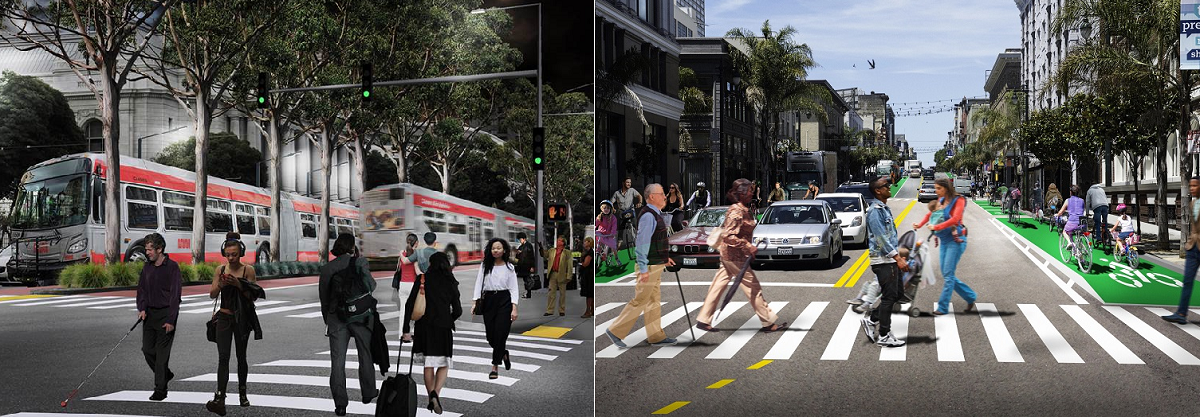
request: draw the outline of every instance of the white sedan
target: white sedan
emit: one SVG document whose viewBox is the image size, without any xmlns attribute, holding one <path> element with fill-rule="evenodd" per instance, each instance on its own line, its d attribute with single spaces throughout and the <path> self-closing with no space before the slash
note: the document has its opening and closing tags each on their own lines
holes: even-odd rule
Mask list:
<svg viewBox="0 0 1200 417">
<path fill-rule="evenodd" d="M 826 193 L 818 195 L 817 199 L 826 201 L 832 209 L 837 219 L 841 220 L 841 226 L 844 242 L 850 244 L 865 244 L 867 240 L 867 229 L 865 225 L 865 214 L 867 203 L 862 193 Z"/>
</svg>

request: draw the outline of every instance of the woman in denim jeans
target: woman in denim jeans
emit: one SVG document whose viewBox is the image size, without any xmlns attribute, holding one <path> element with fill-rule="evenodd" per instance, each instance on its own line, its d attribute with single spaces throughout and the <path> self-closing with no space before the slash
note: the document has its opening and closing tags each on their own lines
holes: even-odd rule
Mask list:
<svg viewBox="0 0 1200 417">
<path fill-rule="evenodd" d="M 937 305 L 937 309 L 933 312 L 934 316 L 947 314 L 952 294 L 957 292 L 968 304 L 964 312 L 974 312 L 977 295 L 969 286 L 958 279 L 955 274 L 958 263 L 966 249 L 967 241 L 965 234 L 961 232 L 961 224 L 966 204 L 966 199 L 960 197 L 955 191 L 949 179 L 943 178 L 935 181 L 935 190 L 939 198 L 937 207 L 944 221 L 936 224 L 929 224 L 929 229 L 933 231 L 941 242 L 939 258 L 944 280 L 943 290 Z M 918 229 L 928 223 L 933 211 L 926 218 L 919 223 L 913 223 L 914 229 Z"/>
</svg>

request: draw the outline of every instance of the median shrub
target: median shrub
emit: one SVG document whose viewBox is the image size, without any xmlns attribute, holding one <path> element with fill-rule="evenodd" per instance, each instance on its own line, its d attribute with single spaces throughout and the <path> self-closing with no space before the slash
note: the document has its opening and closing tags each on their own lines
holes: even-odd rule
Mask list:
<svg viewBox="0 0 1200 417">
<path fill-rule="evenodd" d="M 78 278 L 84 265 L 82 264 L 73 264 L 68 266 L 60 272 L 58 279 L 58 284 L 63 288 L 78 288 Z"/>
<path fill-rule="evenodd" d="M 194 282 L 198 280 L 196 270 L 194 265 L 190 264 L 183 263 L 179 263 L 178 266 L 179 266 L 183 282 L 186 283 Z"/>
<path fill-rule="evenodd" d="M 194 266 L 195 273 L 198 281 L 212 281 L 219 264 L 211 262 L 205 262 Z"/>
<path fill-rule="evenodd" d="M 87 263 L 82 265 L 78 275 L 75 280 L 79 288 L 98 288 L 109 287 L 113 285 L 113 277 L 106 265 Z"/>
</svg>

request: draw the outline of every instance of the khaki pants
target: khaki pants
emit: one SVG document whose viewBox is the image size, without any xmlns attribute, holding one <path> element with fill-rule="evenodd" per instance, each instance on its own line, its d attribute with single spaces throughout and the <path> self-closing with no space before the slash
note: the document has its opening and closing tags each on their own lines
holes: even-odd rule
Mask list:
<svg viewBox="0 0 1200 417">
<path fill-rule="evenodd" d="M 722 294 L 732 278 L 740 271 L 743 263 L 722 259 L 720 263 L 720 267 L 715 276 L 697 318 L 698 323 L 711 324 L 712 316 L 722 299 Z M 774 324 L 779 317 L 771 310 L 761 292 L 761 286 L 753 270 L 749 268 L 744 275 L 740 285 L 749 300 L 752 307 L 764 327 Z M 729 289 L 733 291 L 737 289 Z"/>
<path fill-rule="evenodd" d="M 566 293 L 566 287 L 570 277 L 564 278 L 559 275 L 551 275 L 549 281 L 546 314 L 554 314 L 554 309 L 555 301 L 557 298 L 558 310 L 560 314 L 565 314 Z"/>
<path fill-rule="evenodd" d="M 661 326 L 660 284 L 662 275 L 665 265 L 649 265 L 649 277 L 645 283 L 638 281 L 636 285 L 634 298 L 627 304 L 608 330 L 621 339 L 628 336 L 639 316 L 644 314 L 644 319 L 648 343 L 656 343 L 666 338 Z"/>
</svg>

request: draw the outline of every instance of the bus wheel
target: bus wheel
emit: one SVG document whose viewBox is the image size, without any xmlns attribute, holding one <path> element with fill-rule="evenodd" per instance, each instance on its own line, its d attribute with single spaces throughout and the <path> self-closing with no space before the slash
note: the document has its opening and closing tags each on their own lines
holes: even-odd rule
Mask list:
<svg viewBox="0 0 1200 417">
<path fill-rule="evenodd" d="M 148 262 L 148 257 L 146 254 L 144 246 L 141 244 L 137 244 L 139 245 L 132 246 L 128 249 L 125 255 L 125 262 Z"/>
<path fill-rule="evenodd" d="M 262 246 L 261 244 L 257 250 L 256 249 L 255 263 L 258 264 L 269 262 L 270 253 L 269 255 L 270 248 L 269 243 L 264 243 Z"/>
<path fill-rule="evenodd" d="M 452 269 L 458 265 L 458 260 L 456 248 L 452 246 L 445 251 L 446 254 L 449 259 L 449 263 Z"/>
</svg>

